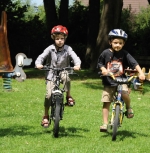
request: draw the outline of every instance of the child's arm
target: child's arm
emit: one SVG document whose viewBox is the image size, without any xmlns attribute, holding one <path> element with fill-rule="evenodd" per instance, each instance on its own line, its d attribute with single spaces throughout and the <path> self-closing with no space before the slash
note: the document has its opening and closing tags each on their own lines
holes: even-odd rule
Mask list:
<svg viewBox="0 0 150 153">
<path fill-rule="evenodd" d="M 51 46 L 48 47 L 44 50 L 42 54 L 39 55 L 35 62 L 35 64 L 36 68 L 40 69 L 43 68 L 43 63 L 50 53 L 51 49 Z"/>
<path fill-rule="evenodd" d="M 145 76 L 141 69 L 141 68 L 138 64 L 135 68 L 139 73 L 139 79 L 141 80 L 145 80 Z"/>
<path fill-rule="evenodd" d="M 100 70 L 101 70 L 103 75 L 107 75 L 108 73 L 107 69 L 105 67 L 101 67 Z"/>
</svg>

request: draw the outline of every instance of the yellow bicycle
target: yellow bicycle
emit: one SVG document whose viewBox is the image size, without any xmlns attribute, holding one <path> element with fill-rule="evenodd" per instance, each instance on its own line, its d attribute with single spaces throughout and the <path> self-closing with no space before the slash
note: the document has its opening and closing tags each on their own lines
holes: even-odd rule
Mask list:
<svg viewBox="0 0 150 153">
<path fill-rule="evenodd" d="M 129 87 L 132 83 L 134 87 L 135 88 L 139 88 L 137 87 L 143 85 L 141 84 L 143 83 L 139 82 L 137 74 L 137 71 L 131 70 L 127 70 L 129 69 L 125 70 L 126 74 L 125 72 L 126 77 L 113 77 L 115 76 L 111 73 L 107 74 L 109 75 L 106 75 L 112 77 L 117 84 L 117 88 L 115 96 L 115 100 L 112 104 L 112 111 L 110 120 L 110 124 L 108 126 L 109 129 L 112 129 L 112 141 L 116 140 L 117 132 L 118 128 L 121 127 L 123 121 L 124 115 L 127 116 L 127 111 L 125 111 L 124 106 L 124 102 L 122 98 L 122 86 L 123 84 L 127 84 Z"/>
<path fill-rule="evenodd" d="M 140 82 L 136 73 L 132 73 L 131 74 L 131 70 L 125 70 L 126 71 L 127 71 L 126 75 L 128 76 L 125 78 L 119 77 L 116 78 L 112 77 L 116 80 L 115 81 L 118 85 L 117 84 L 117 89 L 115 97 L 115 101 L 113 102 L 112 109 L 111 117 L 109 126 L 112 131 L 112 141 L 116 140 L 117 132 L 118 128 L 121 127 L 123 121 L 124 115 L 127 116 L 127 111 L 125 111 L 124 106 L 124 102 L 121 95 L 122 95 L 122 86 L 123 84 L 127 84 L 129 87 L 131 84 L 132 83 L 135 89 L 136 88 L 137 88 L 143 84 Z M 136 72 L 137 71 L 133 71 L 133 69 L 132 72 Z M 129 76 L 129 71 L 130 71 L 130 75 Z"/>
</svg>

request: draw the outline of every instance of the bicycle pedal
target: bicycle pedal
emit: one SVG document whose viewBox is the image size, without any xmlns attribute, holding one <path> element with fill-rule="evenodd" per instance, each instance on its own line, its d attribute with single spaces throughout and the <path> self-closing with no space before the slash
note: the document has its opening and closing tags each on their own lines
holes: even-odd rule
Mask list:
<svg viewBox="0 0 150 153">
<path fill-rule="evenodd" d="M 127 111 L 126 112 L 125 110 L 124 115 L 127 116 Z"/>
</svg>

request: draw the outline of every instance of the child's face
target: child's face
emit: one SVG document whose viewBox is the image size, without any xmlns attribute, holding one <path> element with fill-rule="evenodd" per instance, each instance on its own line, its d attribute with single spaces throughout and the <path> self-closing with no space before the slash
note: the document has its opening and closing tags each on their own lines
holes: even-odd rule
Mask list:
<svg viewBox="0 0 150 153">
<path fill-rule="evenodd" d="M 61 47 L 63 46 L 65 41 L 65 37 L 63 35 L 59 34 L 55 36 L 55 42 L 56 46 Z"/>
<path fill-rule="evenodd" d="M 115 51 L 120 51 L 124 45 L 125 44 L 124 40 L 119 38 L 116 38 L 112 40 L 108 43 L 113 47 L 111 48 Z"/>
</svg>

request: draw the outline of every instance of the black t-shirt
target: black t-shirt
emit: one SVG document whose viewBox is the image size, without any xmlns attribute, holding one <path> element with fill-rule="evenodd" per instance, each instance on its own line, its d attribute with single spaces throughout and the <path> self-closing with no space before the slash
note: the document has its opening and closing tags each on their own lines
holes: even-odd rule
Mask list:
<svg viewBox="0 0 150 153">
<path fill-rule="evenodd" d="M 107 68 L 107 63 L 113 60 L 118 60 L 118 58 L 121 62 L 122 61 L 123 68 L 126 69 L 128 67 L 132 69 L 134 69 L 138 64 L 136 60 L 125 50 L 121 49 L 123 50 L 111 52 L 110 49 L 107 49 L 103 51 L 100 55 L 98 59 L 97 67 L 99 70 L 102 66 L 103 67 Z M 103 77 L 102 80 L 104 85 L 112 86 L 116 86 L 116 82 L 115 84 L 113 80 L 111 77 Z"/>
</svg>

